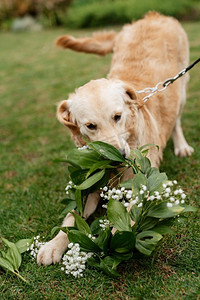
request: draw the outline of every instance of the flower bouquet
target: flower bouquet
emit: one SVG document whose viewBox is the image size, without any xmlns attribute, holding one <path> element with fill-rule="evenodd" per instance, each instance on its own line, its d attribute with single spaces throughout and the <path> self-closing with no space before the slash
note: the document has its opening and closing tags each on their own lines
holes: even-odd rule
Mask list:
<svg viewBox="0 0 200 300">
<path fill-rule="evenodd" d="M 70 212 L 75 218 L 74 227 L 53 227 L 52 235 L 58 230 L 63 230 L 68 234 L 69 242 L 68 249 L 63 257 L 61 270 L 68 274 L 78 278 L 82 276 L 87 264 L 104 272 L 110 276 L 119 276 L 117 268 L 121 262 L 137 257 L 138 252 L 144 256 L 153 255 L 160 246 L 165 236 L 173 233 L 172 225 L 177 221 L 186 220 L 185 213 L 197 211 L 194 207 L 187 204 L 186 195 L 178 185 L 176 180 L 170 182 L 165 173 L 160 173 L 158 169 L 151 166 L 150 161 L 147 157 L 149 147 L 154 147 L 151 143 L 133 151 L 129 158 L 124 158 L 118 150 L 111 145 L 101 142 L 92 142 L 80 149 L 74 149 L 68 153 L 67 159 L 61 161 L 67 162 L 70 180 L 66 188 L 67 198 L 62 200 L 65 206 L 62 216 Z M 4 238 L 2 240 L 8 251 L 0 251 L 0 267 L 11 272 L 26 282 L 19 272 L 23 253 L 29 251 L 34 260 L 40 248 L 45 243 L 40 241 L 40 235 L 30 239 L 24 239 L 13 243 Z M 98 192 L 101 198 L 102 211 L 101 216 L 97 218 L 89 225 L 84 218 L 84 210 L 89 194 Z M 121 181 L 126 171 L 132 172 L 132 179 Z"/>
<path fill-rule="evenodd" d="M 145 256 L 149 256 L 155 253 L 158 248 L 161 244 L 165 235 L 173 233 L 172 226 L 176 220 L 181 220 L 185 219 L 185 213 L 195 211 L 195 208 L 185 203 L 186 199 L 186 195 L 178 185 L 176 180 L 169 181 L 165 173 L 160 173 L 158 169 L 151 166 L 150 160 L 147 158 L 148 148 L 155 146 L 149 144 L 133 151 L 129 158 L 124 158 L 118 150 L 111 145 L 101 142 L 92 142 L 80 149 L 74 149 L 68 155 L 66 160 L 61 160 L 68 163 L 68 168 L 70 180 L 66 188 L 67 198 L 62 201 L 66 206 L 63 212 L 63 215 L 70 212 L 74 215 L 75 221 L 74 227 L 56 227 L 52 230 L 52 234 L 61 229 L 67 233 L 70 243 L 67 251 L 63 258 L 63 265 L 61 269 L 67 274 L 71 274 L 76 277 L 82 277 L 86 262 L 90 266 L 102 270 L 107 274 L 111 276 L 118 276 L 117 267 L 121 262 L 126 261 L 135 256 L 138 252 Z M 103 208 L 104 208 L 102 215 L 96 219 L 89 225 L 83 217 L 84 208 L 88 197 L 91 193 L 99 191 Z M 129 170 L 132 172 L 134 178 L 121 182 L 122 175 Z"/>
</svg>

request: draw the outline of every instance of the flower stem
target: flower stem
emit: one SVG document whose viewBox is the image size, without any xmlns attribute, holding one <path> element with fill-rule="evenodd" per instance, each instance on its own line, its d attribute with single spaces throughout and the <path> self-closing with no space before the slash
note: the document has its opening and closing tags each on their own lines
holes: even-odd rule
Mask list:
<svg viewBox="0 0 200 300">
<path fill-rule="evenodd" d="M 20 272 L 16 272 L 14 271 L 12 272 L 22 280 L 27 283 L 27 280 L 18 273 Z"/>
</svg>

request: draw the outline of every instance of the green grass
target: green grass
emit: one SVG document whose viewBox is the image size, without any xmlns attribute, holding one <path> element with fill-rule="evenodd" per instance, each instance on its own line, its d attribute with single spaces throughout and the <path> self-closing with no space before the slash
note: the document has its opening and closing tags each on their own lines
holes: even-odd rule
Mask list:
<svg viewBox="0 0 200 300">
<path fill-rule="evenodd" d="M 56 103 L 61 100 L 67 98 L 68 93 L 91 79 L 103 77 L 108 73 L 111 55 L 104 58 L 56 49 L 53 43 L 56 38 L 65 31 L 61 29 L 34 33 L 1 33 L 0 61 L 0 156 L 0 171 L 1 175 L 0 190 L 0 235 L 12 241 L 24 238 L 28 238 L 38 234 L 44 235 L 47 241 L 50 237 L 50 230 L 61 222 L 58 217 L 64 207 L 59 202 L 64 196 L 64 190 L 66 183 L 66 165 L 53 163 L 52 159 L 62 156 L 73 145 L 65 128 L 59 124 L 55 117 Z M 1 299 L 133 299 L 200 299 L 200 291 L 199 287 L 200 277 L 200 223 L 197 215 L 191 214 L 186 223 L 178 225 L 176 236 L 167 239 L 153 262 L 149 259 L 134 259 L 120 267 L 120 280 L 111 279 L 105 275 L 95 270 L 86 270 L 84 278 L 78 280 L 66 277 L 58 264 L 54 266 L 39 267 L 25 253 L 20 272 L 30 283 L 26 284 L 10 274 L 0 270 L 0 291 Z M 186 138 L 195 149 L 194 155 L 189 158 L 178 158 L 174 156 L 172 141 L 170 140 L 165 151 L 161 169 L 166 172 L 171 179 L 177 179 L 187 193 L 193 205 L 199 206 L 200 188 L 200 124 L 199 120 L 200 102 L 200 93 L 199 80 L 200 64 L 190 71 L 191 78 L 188 93 L 188 100 L 183 113 L 183 126 Z M 198 57 L 200 52 L 199 31 L 200 23 L 188 23 L 184 25 L 189 36 L 191 48 L 191 62 Z M 78 35 L 88 34 L 88 31 L 72 31 L 71 34 Z"/>
</svg>

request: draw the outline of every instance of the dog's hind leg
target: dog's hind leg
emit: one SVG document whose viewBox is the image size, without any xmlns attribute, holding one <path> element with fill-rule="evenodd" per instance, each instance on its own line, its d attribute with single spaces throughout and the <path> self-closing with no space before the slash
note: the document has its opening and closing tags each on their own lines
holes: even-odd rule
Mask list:
<svg viewBox="0 0 200 300">
<path fill-rule="evenodd" d="M 69 242 L 67 235 L 67 234 L 60 230 L 56 237 L 54 238 L 50 241 L 46 243 L 40 249 L 37 256 L 37 261 L 38 265 L 44 264 L 45 265 L 49 265 L 53 263 L 54 264 L 60 261 L 64 252 L 65 252 L 68 246 Z M 95 211 L 99 201 L 99 194 L 100 193 L 96 192 L 94 193 L 89 195 L 88 198 L 85 208 L 84 213 L 84 217 L 87 218 Z M 70 213 L 69 212 L 63 221 L 62 226 L 63 227 L 69 227 L 74 226 L 74 222 L 75 222 L 74 216 Z"/>
<path fill-rule="evenodd" d="M 183 78 L 182 77 L 183 86 L 182 84 L 181 99 L 179 114 L 176 121 L 172 134 L 172 136 L 174 144 L 174 149 L 175 155 L 182 157 L 189 156 L 193 153 L 194 149 L 188 144 L 184 136 L 181 124 L 181 113 L 186 100 L 186 86 L 188 79 L 187 77 Z"/>
<path fill-rule="evenodd" d="M 93 33 L 92 37 L 79 38 L 75 38 L 71 36 L 67 35 L 64 35 L 58 38 L 56 42 L 56 45 L 61 47 L 64 48 L 68 48 L 79 52 L 92 53 L 100 55 L 105 55 L 113 51 L 114 42 L 116 34 L 114 31 L 105 32 Z"/>
</svg>

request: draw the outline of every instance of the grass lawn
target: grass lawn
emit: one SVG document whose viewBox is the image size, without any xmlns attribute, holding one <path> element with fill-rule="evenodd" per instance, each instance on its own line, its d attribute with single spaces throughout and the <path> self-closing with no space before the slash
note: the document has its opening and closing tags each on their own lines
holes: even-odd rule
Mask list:
<svg viewBox="0 0 200 300">
<path fill-rule="evenodd" d="M 89 55 L 56 49 L 53 42 L 60 35 L 67 31 L 63 29 L 45 31 L 38 33 L 1 33 L 0 62 L 0 168 L 1 177 L 0 186 L 0 235 L 12 241 L 24 238 L 28 238 L 39 234 L 44 235 L 47 241 L 50 237 L 50 230 L 62 222 L 57 218 L 65 207 L 58 202 L 65 196 L 64 189 L 66 185 L 66 165 L 53 163 L 52 159 L 62 157 L 69 148 L 73 146 L 66 129 L 55 119 L 56 102 L 67 98 L 68 93 L 90 80 L 105 76 L 109 69 L 111 55 L 103 58 L 93 55 Z M 38 267 L 28 254 L 24 255 L 22 265 L 20 269 L 21 275 L 28 280 L 28 285 L 9 273 L 0 270 L 0 299 L 138 299 L 200 299 L 200 225 L 198 214 L 191 214 L 187 222 L 178 226 L 176 235 L 167 239 L 153 262 L 150 258 L 131 260 L 120 267 L 121 279 L 112 279 L 97 271 L 90 269 L 85 271 L 85 277 L 78 280 L 65 275 L 60 269 L 60 265 Z M 164 154 L 164 159 L 161 169 L 167 173 L 170 179 L 177 179 L 187 193 L 193 205 L 199 206 L 200 188 L 200 89 L 199 81 L 200 65 L 190 71 L 190 83 L 188 93 L 188 101 L 185 107 L 182 120 L 185 134 L 188 141 L 195 149 L 195 153 L 189 158 L 178 158 L 174 156 L 172 141 L 170 140 Z M 186 23 L 184 26 L 189 36 L 191 49 L 191 62 L 199 57 L 200 49 L 199 31 L 200 23 Z M 88 31 L 72 31 L 68 33 L 76 35 L 88 34 Z"/>
</svg>

